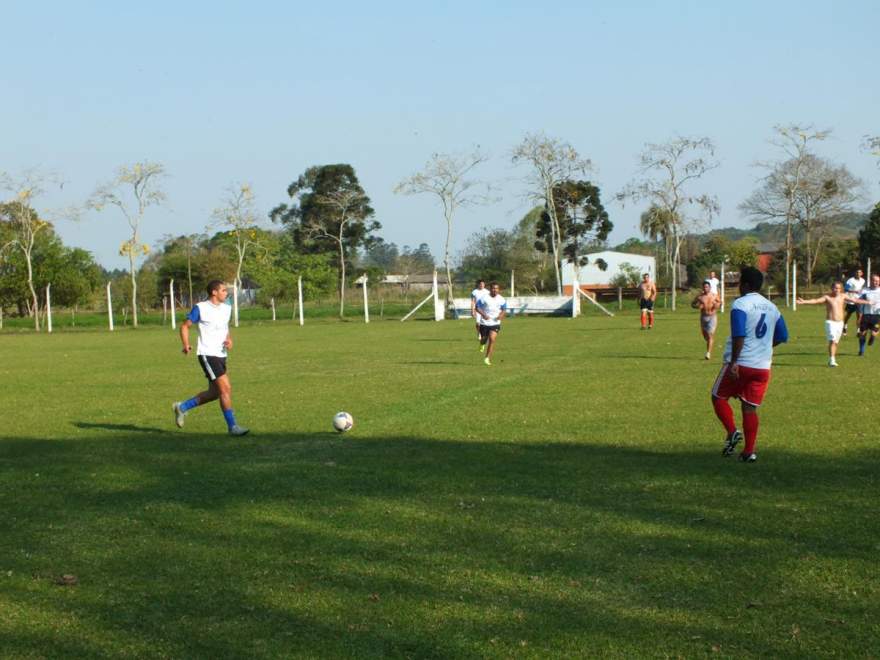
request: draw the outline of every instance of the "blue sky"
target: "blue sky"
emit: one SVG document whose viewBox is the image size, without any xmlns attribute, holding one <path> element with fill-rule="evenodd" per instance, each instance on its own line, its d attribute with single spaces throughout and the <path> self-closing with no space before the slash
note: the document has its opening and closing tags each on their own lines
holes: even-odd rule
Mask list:
<svg viewBox="0 0 880 660">
<path fill-rule="evenodd" d="M 773 124 L 798 122 L 834 129 L 833 138 L 819 147 L 820 154 L 845 163 L 869 184 L 865 207 L 880 197 L 878 163 L 858 148 L 863 134 L 880 134 L 880 48 L 875 31 L 880 21 L 880 3 L 875 1 L 817 2 L 558 2 L 548 6 L 533 2 L 379 2 L 369 3 L 227 2 L 77 3 L 32 1 L 3 3 L 4 36 L 0 112 L 0 169 L 12 173 L 35 166 L 60 173 L 68 183 L 45 196 L 46 207 L 80 203 L 121 164 L 147 159 L 166 164 L 168 204 L 149 213 L 143 228 L 144 239 L 153 244 L 164 235 L 203 231 L 224 187 L 233 181 L 251 181 L 263 212 L 286 200 L 285 187 L 310 165 L 347 161 L 354 165 L 383 225 L 382 236 L 403 246 L 427 242 L 439 257 L 444 237 L 442 217 L 432 198 L 394 196 L 393 185 L 422 166 L 432 153 L 467 150 L 477 143 L 494 157 L 480 174 L 502 183 L 503 201 L 459 215 L 455 229 L 456 250 L 480 227 L 511 227 L 530 207 L 508 153 L 527 131 L 541 131 L 569 142 L 597 165 L 593 179 L 601 186 L 614 224 L 613 243 L 635 235 L 640 208 L 613 204 L 612 196 L 634 176 L 641 146 L 679 135 L 712 137 L 722 166 L 705 179 L 705 189 L 718 195 L 723 210 L 713 226 L 748 225 L 735 206 L 754 188 L 759 173 L 751 163 L 774 154 L 767 143 Z M 125 264 L 116 253 L 128 230 L 121 218 L 108 211 L 57 227 L 65 241 L 89 249 L 108 268 Z"/>
</svg>

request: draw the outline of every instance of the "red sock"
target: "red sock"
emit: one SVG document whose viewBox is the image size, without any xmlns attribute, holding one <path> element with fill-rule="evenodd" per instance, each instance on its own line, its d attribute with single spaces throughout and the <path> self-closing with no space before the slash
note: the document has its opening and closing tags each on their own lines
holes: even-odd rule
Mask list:
<svg viewBox="0 0 880 660">
<path fill-rule="evenodd" d="M 649 326 L 652 327 L 653 327 L 654 323 L 654 316 L 652 312 L 650 313 L 649 314 Z"/>
<path fill-rule="evenodd" d="M 728 434 L 733 433 L 736 429 L 735 421 L 733 411 L 727 400 L 719 398 L 713 397 L 713 405 L 715 412 Z"/>
<path fill-rule="evenodd" d="M 646 321 L 647 315 L 644 313 L 642 313 L 641 316 L 641 326 L 642 328 L 646 327 Z"/>
<path fill-rule="evenodd" d="M 757 413 L 753 412 L 748 413 L 744 411 L 743 416 L 743 425 L 745 440 L 744 454 L 749 454 L 754 453 L 759 425 L 759 419 Z"/>
</svg>

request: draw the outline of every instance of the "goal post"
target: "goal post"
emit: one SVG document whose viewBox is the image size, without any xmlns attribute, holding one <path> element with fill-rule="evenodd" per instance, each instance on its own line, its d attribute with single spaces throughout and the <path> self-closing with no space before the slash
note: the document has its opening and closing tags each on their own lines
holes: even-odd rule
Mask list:
<svg viewBox="0 0 880 660">
<path fill-rule="evenodd" d="M 408 320 L 411 317 L 422 307 L 430 301 L 433 301 L 434 309 L 434 321 L 440 321 L 444 320 L 445 312 L 443 304 L 440 300 L 438 291 L 437 273 L 435 269 L 433 276 L 431 293 L 424 299 L 420 302 L 408 313 L 401 319 L 401 322 Z"/>
</svg>

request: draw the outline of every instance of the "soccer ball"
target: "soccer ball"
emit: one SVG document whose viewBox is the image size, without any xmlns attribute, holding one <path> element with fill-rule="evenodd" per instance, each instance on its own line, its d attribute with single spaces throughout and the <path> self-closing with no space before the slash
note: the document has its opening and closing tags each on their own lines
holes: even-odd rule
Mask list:
<svg viewBox="0 0 880 660">
<path fill-rule="evenodd" d="M 336 431 L 342 433 L 352 429 L 354 422 L 353 417 L 348 413 L 343 411 L 336 414 L 333 419 L 333 425 Z"/>
</svg>

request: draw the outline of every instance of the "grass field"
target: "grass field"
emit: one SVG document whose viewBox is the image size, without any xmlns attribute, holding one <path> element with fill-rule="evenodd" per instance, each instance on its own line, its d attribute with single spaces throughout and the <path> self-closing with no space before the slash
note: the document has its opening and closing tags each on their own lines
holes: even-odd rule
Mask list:
<svg viewBox="0 0 880 660">
<path fill-rule="evenodd" d="M 635 316 L 509 320 L 501 334 L 495 367 L 482 366 L 469 322 L 251 324 L 238 329 L 230 366 L 239 421 L 253 430 L 245 439 L 230 439 L 214 405 L 190 412 L 184 431 L 173 427 L 169 404 L 201 389 L 204 381 L 193 357 L 184 358 L 170 329 L 0 335 L 0 655 L 14 657 L 695 657 L 878 657 L 880 622 L 877 423 L 870 418 L 880 347 L 857 359 L 855 338 L 844 340 L 838 370 L 827 369 L 821 315 L 813 309 L 787 314 L 793 341 L 778 350 L 773 380 L 762 412 L 757 465 L 720 457 L 723 436 L 707 395 L 720 361 L 704 362 L 695 313 L 659 314 L 656 330 L 641 333 Z M 356 429 L 342 437 L 330 432 L 331 416 L 340 409 L 354 414 Z M 76 585 L 58 585 L 61 575 L 76 575 Z"/>
</svg>

